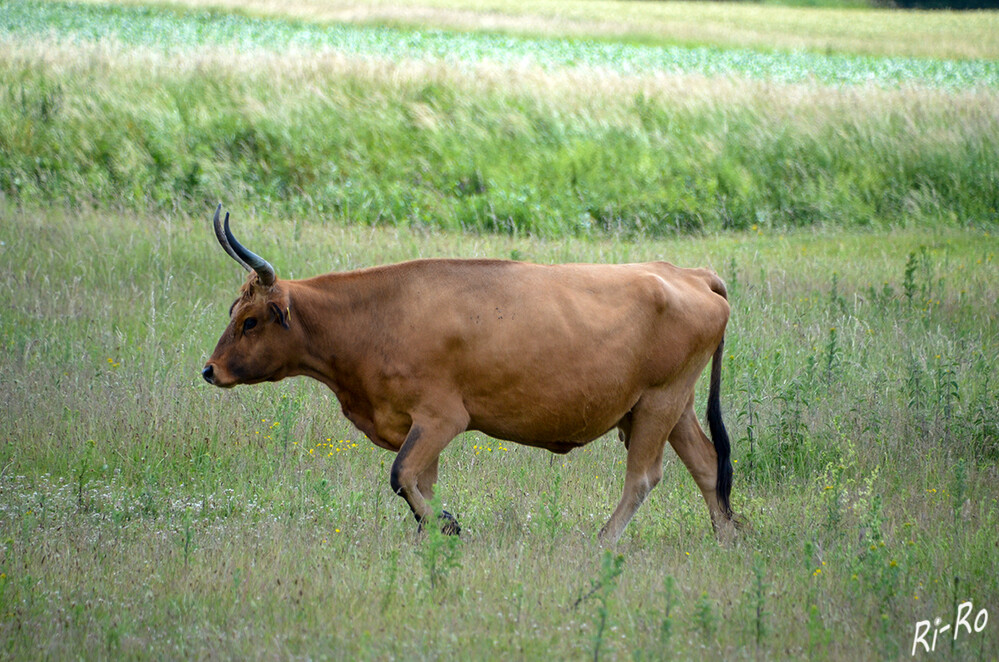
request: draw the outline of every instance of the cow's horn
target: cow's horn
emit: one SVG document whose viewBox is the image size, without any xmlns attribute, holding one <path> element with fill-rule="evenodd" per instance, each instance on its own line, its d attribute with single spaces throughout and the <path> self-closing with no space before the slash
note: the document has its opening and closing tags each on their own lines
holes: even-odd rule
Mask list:
<svg viewBox="0 0 999 662">
<path fill-rule="evenodd" d="M 255 271 L 261 284 L 268 287 L 273 284 L 276 278 L 274 269 L 269 262 L 247 249 L 238 242 L 231 232 L 229 225 L 229 214 L 227 213 L 223 223 L 220 241 L 231 256 L 248 270 Z M 221 206 L 220 204 L 215 216 L 215 222 L 216 234 L 219 230 L 218 216 Z"/>
<path fill-rule="evenodd" d="M 243 260 L 237 254 L 228 242 L 220 219 L 221 203 L 217 207 L 213 220 L 213 226 L 218 241 L 225 251 L 231 257 L 246 270 L 250 271 L 251 267 Z"/>
</svg>

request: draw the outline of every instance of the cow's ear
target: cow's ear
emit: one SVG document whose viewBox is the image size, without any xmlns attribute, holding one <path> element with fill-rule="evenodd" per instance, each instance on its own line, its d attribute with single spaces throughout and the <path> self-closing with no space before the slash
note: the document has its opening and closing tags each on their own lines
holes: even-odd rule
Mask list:
<svg viewBox="0 0 999 662">
<path fill-rule="evenodd" d="M 280 324 L 284 328 L 286 329 L 290 328 L 289 324 L 290 320 L 290 307 L 283 312 L 276 302 L 271 302 L 267 305 L 272 316 L 273 320 Z"/>
</svg>

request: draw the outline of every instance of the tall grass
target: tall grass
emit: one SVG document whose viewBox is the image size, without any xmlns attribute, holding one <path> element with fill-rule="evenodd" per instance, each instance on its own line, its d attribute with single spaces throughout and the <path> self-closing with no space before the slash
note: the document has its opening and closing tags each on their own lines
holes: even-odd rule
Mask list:
<svg viewBox="0 0 999 662">
<path fill-rule="evenodd" d="M 592 71 L 555 71 L 486 65 L 459 72 L 441 63 L 388 63 L 306 51 L 289 54 L 136 51 L 111 45 L 70 45 L 14 41 L 0 45 L 0 121 L 0 191 L 14 201 L 124 206 L 134 210 L 193 212 L 220 195 L 273 216 L 297 214 L 368 224 L 558 235 L 621 234 L 659 235 L 752 227 L 962 225 L 995 225 L 999 204 L 999 127 L 993 119 L 999 102 L 994 92 L 834 88 L 657 75 L 630 77 Z"/>
<path fill-rule="evenodd" d="M 299 276 L 420 256 L 516 256 L 537 261 L 627 261 L 665 258 L 684 265 L 713 265 L 728 282 L 734 311 L 727 339 L 723 404 L 737 462 L 734 505 L 756 528 L 730 550 L 715 544 L 703 503 L 684 467 L 668 456 L 663 478 L 613 553 L 625 555 L 612 588 L 595 534 L 622 492 L 624 450 L 610 437 L 562 458 L 468 433 L 444 451 L 439 490 L 443 507 L 459 516 L 464 529 L 459 548 L 435 550 L 416 534 L 408 509 L 387 485 L 392 455 L 369 444 L 341 418 L 332 395 L 316 383 L 300 380 L 223 392 L 201 382 L 198 369 L 220 333 L 243 274 L 216 244 L 208 227 L 209 207 L 198 217 L 0 208 L 0 296 L 9 304 L 0 318 L 0 421 L 0 636 L 7 657 L 168 657 L 559 658 L 767 657 L 893 657 L 908 649 L 916 620 L 949 617 L 954 598 L 988 608 L 999 600 L 994 533 L 999 519 L 994 473 L 999 451 L 996 357 L 997 239 L 980 231 L 776 234 L 764 231 L 674 240 L 550 240 L 325 226 L 305 216 L 278 221 L 233 208 L 242 238 L 273 262 L 282 276 Z M 982 656 L 999 646 L 994 627 L 957 641 L 954 658 Z M 606 594 L 573 604 L 599 584 Z M 748 443 L 751 407 L 756 441 Z"/>
</svg>

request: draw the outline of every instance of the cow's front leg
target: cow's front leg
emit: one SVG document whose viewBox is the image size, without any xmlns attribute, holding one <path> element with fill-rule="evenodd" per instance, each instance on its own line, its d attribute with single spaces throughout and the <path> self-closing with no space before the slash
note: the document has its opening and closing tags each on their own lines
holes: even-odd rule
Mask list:
<svg viewBox="0 0 999 662">
<path fill-rule="evenodd" d="M 420 526 L 430 520 L 434 514 L 428 502 L 432 498 L 438 472 L 439 455 L 452 439 L 466 427 L 467 420 L 459 424 L 449 419 L 418 419 L 414 417 L 412 425 L 391 469 L 390 483 L 394 492 L 405 498 Z M 443 511 L 441 515 L 443 533 L 456 534 L 461 530 L 453 516 Z"/>
<path fill-rule="evenodd" d="M 434 487 L 437 481 L 439 464 L 439 456 L 419 475 L 417 483 L 418 488 L 425 501 L 429 502 L 433 500 L 434 492 Z M 441 523 L 442 530 L 445 534 L 452 535 L 458 535 L 461 529 L 455 517 L 449 512 L 442 510 L 439 516 Z"/>
</svg>

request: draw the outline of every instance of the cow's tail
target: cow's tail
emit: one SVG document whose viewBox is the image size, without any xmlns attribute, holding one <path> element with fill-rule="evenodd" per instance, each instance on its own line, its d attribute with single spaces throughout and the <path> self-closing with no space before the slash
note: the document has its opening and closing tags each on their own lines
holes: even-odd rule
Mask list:
<svg viewBox="0 0 999 662">
<path fill-rule="evenodd" d="M 733 515 L 730 503 L 730 498 L 733 476 L 733 468 L 731 460 L 731 444 L 722 417 L 720 397 L 721 381 L 721 372 L 724 355 L 724 335 L 713 355 L 707 409 L 707 417 L 711 438 L 717 454 L 717 469 L 716 495 L 723 513 L 731 519 Z M 727 299 L 726 287 L 716 275 L 711 289 Z"/>
<path fill-rule="evenodd" d="M 733 476 L 733 468 L 731 460 L 731 444 L 722 417 L 720 398 L 721 370 L 724 352 L 724 338 L 719 344 L 714 354 L 711 372 L 707 411 L 707 419 L 711 436 L 717 455 L 718 470 L 717 474 L 716 493 L 720 506 L 724 514 L 730 518 L 733 514 L 730 503 L 730 498 Z"/>
</svg>

